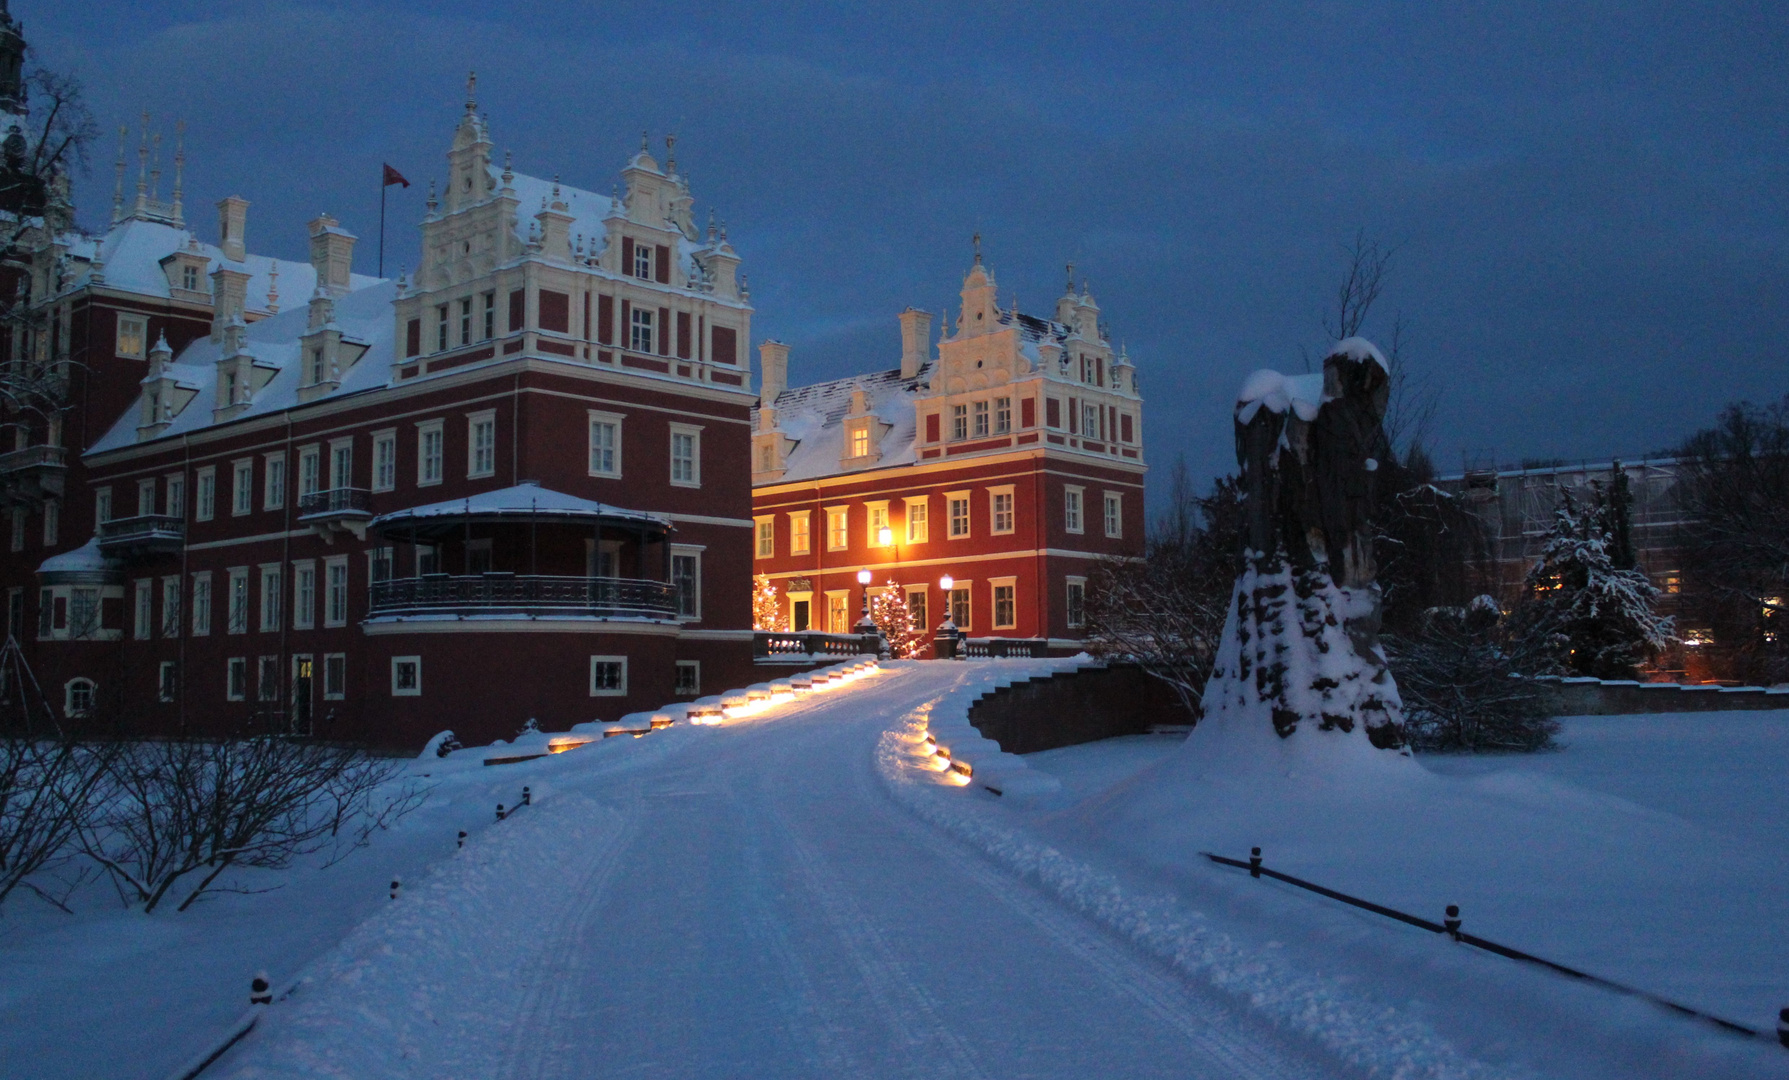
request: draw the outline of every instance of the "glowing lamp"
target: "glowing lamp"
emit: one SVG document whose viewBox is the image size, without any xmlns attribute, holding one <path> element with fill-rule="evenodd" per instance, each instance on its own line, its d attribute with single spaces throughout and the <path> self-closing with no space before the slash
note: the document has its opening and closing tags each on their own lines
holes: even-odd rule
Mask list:
<svg viewBox="0 0 1789 1080">
<path fill-rule="evenodd" d="M 878 544 L 881 546 L 888 546 L 892 544 L 892 529 L 886 526 L 882 526 L 878 531 Z"/>
<path fill-rule="evenodd" d="M 954 584 L 954 579 L 948 574 L 943 576 L 940 582 L 940 587 L 944 592 L 948 592 L 952 591 Z"/>
<path fill-rule="evenodd" d="M 868 586 L 872 579 L 871 571 L 866 568 L 859 570 L 857 575 L 857 579 L 860 585 Z"/>
</svg>

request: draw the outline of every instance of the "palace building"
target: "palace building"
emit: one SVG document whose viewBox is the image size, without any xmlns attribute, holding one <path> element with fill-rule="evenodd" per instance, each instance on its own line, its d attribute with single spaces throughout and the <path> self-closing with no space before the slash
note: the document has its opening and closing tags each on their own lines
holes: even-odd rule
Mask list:
<svg viewBox="0 0 1789 1080">
<path fill-rule="evenodd" d="M 9 632 L 20 641 L 52 706 L 67 714 L 100 713 L 159 730 L 223 730 L 272 718 L 281 729 L 413 748 L 444 727 L 471 741 L 510 735 L 530 717 L 560 728 L 752 681 L 749 337 L 752 306 L 726 233 L 696 222 L 689 185 L 669 151 L 662 166 L 644 146 L 625 165 L 621 195 L 600 195 L 499 165 L 469 86 L 439 194 L 431 190 L 416 274 L 386 281 L 352 273 L 356 238 L 326 214 L 308 223 L 309 262 L 283 262 L 247 252 L 247 201 L 220 201 L 217 242 L 201 242 L 184 223 L 178 150 L 171 201 L 159 198 L 159 138 L 142 141 L 135 200 L 125 197 L 123 155 L 111 226 L 99 237 L 50 222 L 32 258 L 30 302 L 46 330 L 14 334 L 6 358 L 74 373 L 66 412 L 43 424 L 21 424 L 16 449 L 0 458 L 12 537 L 0 569 Z"/>
<path fill-rule="evenodd" d="M 970 638 L 1026 639 L 1056 651 L 1080 648 L 1087 572 L 1099 558 L 1141 556 L 1144 542 L 1142 403 L 1131 359 L 1110 347 L 1094 298 L 1071 282 L 1048 320 L 999 306 L 995 278 L 978 253 L 961 289 L 961 310 L 931 354 L 931 314 L 911 308 L 899 315 L 902 346 L 899 367 L 807 386 L 787 387 L 788 347 L 773 341 L 761 345 L 761 391 L 752 435 L 754 568 L 780 588 L 790 629 L 844 632 L 857 622 L 866 600 L 859 571 L 870 570 L 872 591 L 894 585 L 904 591 L 921 624 L 935 630 L 946 615 Z"/>
</svg>

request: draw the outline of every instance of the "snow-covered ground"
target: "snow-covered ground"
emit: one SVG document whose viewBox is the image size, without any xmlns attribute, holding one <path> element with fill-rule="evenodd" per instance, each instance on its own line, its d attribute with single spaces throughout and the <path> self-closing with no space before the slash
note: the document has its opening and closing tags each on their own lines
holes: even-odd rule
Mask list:
<svg viewBox="0 0 1789 1080">
<path fill-rule="evenodd" d="M 1060 662 L 910 663 L 716 727 L 678 726 L 519 764 L 485 768 L 471 752 L 417 765 L 437 787 L 425 807 L 336 867 L 291 872 L 278 892 L 222 896 L 185 913 L 141 917 L 85 897 L 75 918 L 17 902 L 0 919 L 0 1076 L 163 1077 L 242 1013 L 248 976 L 259 967 L 300 986 L 206 1077 L 871 1076 L 1782 1076 L 1789 1055 L 1663 1013 L 1197 857 L 1264 846 L 1270 864 L 1425 916 L 1460 902 L 1470 930 L 1757 1025 L 1769 1024 L 1789 982 L 1784 843 L 1789 713 L 1569 720 L 1562 753 L 1517 758 L 1425 759 L 1416 779 L 1342 792 L 1293 777 L 1270 793 L 1281 809 L 1196 770 L 1179 738 L 1147 735 L 1011 759 L 964 739 L 952 751 L 1011 788 L 1000 798 L 919 753 L 918 735 L 980 689 Z M 535 804 L 494 824 L 495 803 L 513 804 L 527 783 Z M 392 874 L 405 880 L 400 900 L 386 898 Z"/>
</svg>

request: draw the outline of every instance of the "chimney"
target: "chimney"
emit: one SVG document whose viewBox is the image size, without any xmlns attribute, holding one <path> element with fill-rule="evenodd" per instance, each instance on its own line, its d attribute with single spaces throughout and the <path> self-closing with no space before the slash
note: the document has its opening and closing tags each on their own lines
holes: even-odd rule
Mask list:
<svg viewBox="0 0 1789 1080">
<path fill-rule="evenodd" d="M 790 347 L 786 344 L 773 340 L 767 340 L 760 345 L 761 388 L 760 405 L 771 405 L 787 386 L 788 359 Z"/>
<path fill-rule="evenodd" d="M 248 201 L 234 195 L 218 201 L 219 221 L 219 245 L 227 260 L 240 262 L 246 259 L 245 233 L 246 229 L 246 213 L 249 205 Z"/>
<path fill-rule="evenodd" d="M 929 358 L 930 346 L 929 338 L 933 317 L 930 313 L 909 307 L 898 316 L 901 325 L 902 341 L 901 377 L 906 380 L 916 377 Z"/>
<path fill-rule="evenodd" d="M 349 291 L 353 247 L 357 238 L 353 234 L 342 228 L 337 220 L 326 214 L 321 214 L 309 224 L 310 240 L 310 260 L 316 274 L 317 290 L 332 296 L 341 296 Z"/>
</svg>

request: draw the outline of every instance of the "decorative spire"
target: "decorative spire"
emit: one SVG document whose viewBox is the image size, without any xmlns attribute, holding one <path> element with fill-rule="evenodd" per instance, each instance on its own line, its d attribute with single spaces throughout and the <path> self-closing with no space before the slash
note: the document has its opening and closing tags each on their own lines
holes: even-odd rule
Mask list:
<svg viewBox="0 0 1789 1080">
<path fill-rule="evenodd" d="M 428 199 L 426 204 L 430 215 L 432 216 L 437 212 L 438 206 L 438 201 L 436 189 L 436 181 L 431 179 Z"/>
<path fill-rule="evenodd" d="M 470 115 L 476 114 L 476 74 L 475 70 L 469 72 L 466 84 L 467 90 L 466 112 Z"/>
<path fill-rule="evenodd" d="M 666 170 L 668 174 L 675 175 L 676 171 L 676 163 L 674 155 L 674 148 L 676 137 L 674 134 L 667 134 L 665 140 L 667 151 L 667 163 Z"/>
<path fill-rule="evenodd" d="M 981 235 L 977 231 L 972 238 L 972 242 L 974 250 L 974 265 L 981 265 L 982 261 L 981 248 Z"/>
<path fill-rule="evenodd" d="M 277 314 L 279 310 L 279 296 L 277 284 L 279 274 L 277 260 L 271 262 L 269 272 L 270 280 L 267 297 L 267 311 L 271 314 Z"/>
<path fill-rule="evenodd" d="M 138 152 L 139 164 L 139 174 L 136 195 L 136 209 L 139 213 L 145 208 L 148 196 L 147 174 L 148 166 L 148 133 L 149 113 L 145 110 L 142 115 L 141 139 Z"/>
<path fill-rule="evenodd" d="M 717 233 L 715 211 L 711 208 L 707 229 L 707 239 L 710 244 L 714 243 Z"/>
<path fill-rule="evenodd" d="M 643 129 L 640 150 L 643 154 L 649 151 L 649 133 Z"/>
<path fill-rule="evenodd" d="M 125 170 L 125 146 L 127 134 L 127 125 L 119 125 L 119 147 L 115 165 L 116 177 L 112 216 L 113 223 L 117 223 L 123 217 L 123 181 Z"/>
<path fill-rule="evenodd" d="M 1065 286 L 1065 294 L 1072 295 L 1074 291 L 1074 264 L 1071 260 L 1066 266 L 1067 276 L 1067 282 Z"/>
<path fill-rule="evenodd" d="M 158 131 L 153 136 L 153 146 L 150 175 L 151 179 L 150 188 L 150 201 L 159 201 L 159 182 L 161 177 L 160 150 L 162 139 L 162 133 Z"/>
<path fill-rule="evenodd" d="M 501 176 L 504 191 L 513 191 L 513 183 L 514 175 L 512 165 L 513 151 L 506 150 L 504 170 Z"/>
</svg>

